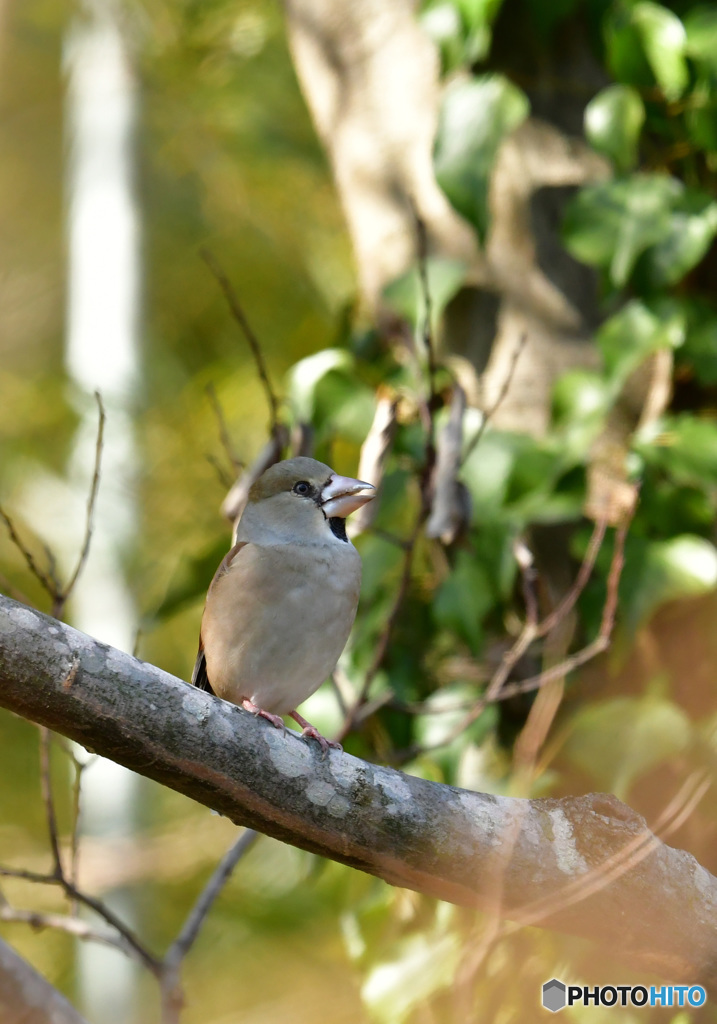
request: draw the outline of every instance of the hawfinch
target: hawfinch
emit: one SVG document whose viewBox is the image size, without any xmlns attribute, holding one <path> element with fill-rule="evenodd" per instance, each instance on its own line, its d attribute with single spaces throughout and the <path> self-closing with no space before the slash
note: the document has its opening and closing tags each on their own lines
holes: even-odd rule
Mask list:
<svg viewBox="0 0 717 1024">
<path fill-rule="evenodd" d="M 208 589 L 192 683 L 284 728 L 280 715 L 289 714 L 302 727 L 303 735 L 317 739 L 325 752 L 329 742 L 295 710 L 332 672 L 347 641 L 357 610 L 361 576 L 361 558 L 347 537 L 344 518 L 372 499 L 375 491 L 371 484 L 337 475 L 329 467 L 308 457 L 297 457 L 272 465 L 253 485 L 239 523 L 236 542 L 221 563 Z"/>
</svg>

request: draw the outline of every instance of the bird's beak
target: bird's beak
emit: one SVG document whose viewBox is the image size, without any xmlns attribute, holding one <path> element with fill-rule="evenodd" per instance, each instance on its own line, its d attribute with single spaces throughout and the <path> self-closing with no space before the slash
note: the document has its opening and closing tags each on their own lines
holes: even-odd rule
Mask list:
<svg viewBox="0 0 717 1024">
<path fill-rule="evenodd" d="M 369 483 L 333 474 L 322 490 L 321 495 L 321 506 L 327 518 L 337 517 L 344 518 L 374 498 L 375 494 L 375 487 Z"/>
</svg>

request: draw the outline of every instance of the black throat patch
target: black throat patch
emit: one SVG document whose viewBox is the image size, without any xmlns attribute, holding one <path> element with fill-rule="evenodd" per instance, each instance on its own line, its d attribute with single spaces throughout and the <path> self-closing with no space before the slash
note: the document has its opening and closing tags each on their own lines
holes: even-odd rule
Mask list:
<svg viewBox="0 0 717 1024">
<path fill-rule="evenodd" d="M 332 533 L 340 540 L 348 543 L 348 539 L 346 531 L 345 519 L 341 517 L 329 517 L 328 522 Z"/>
</svg>

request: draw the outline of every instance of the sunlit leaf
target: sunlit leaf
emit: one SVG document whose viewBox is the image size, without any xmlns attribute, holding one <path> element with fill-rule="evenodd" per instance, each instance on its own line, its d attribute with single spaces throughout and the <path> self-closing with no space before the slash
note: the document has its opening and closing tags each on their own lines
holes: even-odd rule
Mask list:
<svg viewBox="0 0 717 1024">
<path fill-rule="evenodd" d="M 428 709 L 416 718 L 415 729 L 416 739 L 421 746 L 428 748 L 443 743 L 463 722 L 471 705 L 477 701 L 479 696 L 475 686 L 467 683 L 454 683 L 443 687 L 432 694 L 427 701 Z M 481 715 L 469 728 L 460 734 L 461 747 L 471 742 L 479 742 L 481 738 L 495 726 L 495 710 L 493 705 L 491 714 Z"/>
<path fill-rule="evenodd" d="M 682 95 L 689 81 L 689 73 L 685 58 L 685 51 L 687 39 L 685 29 L 681 21 L 673 12 L 658 4 L 644 0 L 632 7 L 632 20 L 640 36 L 646 55 L 656 79 L 668 100 L 676 100 Z"/>
<path fill-rule="evenodd" d="M 691 730 L 689 719 L 681 708 L 658 695 L 649 694 L 643 698 L 623 697 L 586 707 L 574 717 L 564 751 L 572 762 L 591 777 L 599 787 L 612 791 L 622 799 L 626 799 L 632 783 L 661 763 L 684 749 L 689 741 Z"/>
<path fill-rule="evenodd" d="M 615 84 L 604 89 L 593 98 L 585 109 L 585 129 L 587 137 L 593 147 L 610 158 L 620 172 L 625 172 L 631 169 L 637 161 L 638 141 L 645 118 L 644 104 L 638 92 L 630 86 Z"/>
<path fill-rule="evenodd" d="M 563 237 L 570 252 L 578 259 L 591 265 L 605 267 L 614 285 L 621 287 L 628 281 L 638 257 L 648 248 L 668 236 L 671 228 L 671 210 L 684 191 L 681 182 L 663 175 L 634 174 L 630 177 L 601 183 L 583 188 L 569 206 L 563 225 Z"/>
<path fill-rule="evenodd" d="M 563 443 L 575 457 L 586 454 L 604 425 L 605 416 L 609 410 L 613 395 L 609 382 L 598 372 L 580 369 L 575 369 L 560 376 L 553 389 L 552 422 Z"/>
<path fill-rule="evenodd" d="M 696 7 L 689 11 L 684 18 L 684 26 L 686 34 L 686 53 L 697 61 L 705 64 L 713 69 L 717 69 L 717 10 L 714 5 L 706 5 Z"/>
<path fill-rule="evenodd" d="M 678 309 L 669 317 L 658 317 L 642 302 L 634 299 L 601 326 L 596 340 L 603 357 L 606 373 L 612 381 L 614 389 L 618 389 L 632 372 L 651 354 L 663 348 L 676 348 L 684 342 L 685 332 L 685 318 Z"/>
<path fill-rule="evenodd" d="M 648 462 L 658 466 L 678 484 L 703 488 L 717 489 L 717 423 L 711 420 L 698 418 L 688 413 L 675 417 L 665 417 L 657 426 L 659 433 L 653 438 L 639 433 L 635 441 L 636 448 Z"/>
<path fill-rule="evenodd" d="M 329 373 L 336 370 L 352 370 L 355 361 L 350 352 L 343 349 L 331 348 L 322 350 L 296 363 L 292 368 L 289 375 L 289 391 L 291 402 L 298 420 L 311 423 L 314 414 L 316 386 Z"/>
<path fill-rule="evenodd" d="M 467 267 L 463 262 L 449 259 L 429 257 L 426 261 L 426 274 L 432 314 L 432 327 L 435 328 L 446 306 L 459 290 L 465 280 Z M 425 316 L 425 297 L 418 268 L 414 265 L 405 273 L 385 287 L 383 295 L 389 306 L 415 326 L 421 326 Z"/>
<path fill-rule="evenodd" d="M 511 473 L 520 441 L 512 435 L 496 431 L 486 431 L 479 444 L 471 453 L 462 468 L 462 478 L 468 487 L 472 497 L 474 517 L 477 521 L 495 513 L 504 503 Z"/>
<path fill-rule="evenodd" d="M 420 16 L 420 24 L 437 46 L 441 55 L 442 68 L 445 73 L 461 65 L 466 59 L 464 23 L 457 5 L 449 0 L 439 0 L 439 2 L 430 4 L 423 10 Z"/>
<path fill-rule="evenodd" d="M 717 232 L 717 203 L 709 197 L 695 192 L 686 192 L 671 214 L 667 234 L 647 250 L 641 262 L 641 267 L 651 288 L 658 288 L 678 282 L 690 270 L 700 262 L 708 251 Z"/>
<path fill-rule="evenodd" d="M 434 157 L 434 162 L 437 180 L 456 210 L 475 227 L 481 239 L 485 238 L 488 227 L 488 190 L 491 171 L 498 146 L 505 135 L 517 127 L 529 114 L 529 104 L 525 94 L 502 75 L 490 74 L 456 82 L 446 91 L 439 115 Z"/>
<path fill-rule="evenodd" d="M 635 541 L 628 550 L 632 562 L 625 574 L 623 590 L 627 625 L 633 630 L 649 618 L 660 605 L 673 600 L 701 595 L 714 589 L 717 585 L 717 550 L 710 542 L 701 537 L 684 534 L 664 541 Z"/>
<path fill-rule="evenodd" d="M 378 964 L 371 969 L 362 990 L 362 997 L 373 1019 L 381 1024 L 402 1024 L 417 1007 L 422 1006 L 431 995 L 451 984 L 462 950 L 458 932 L 450 932 L 439 937 L 422 931 L 396 943 L 394 956 L 391 960 Z"/>
</svg>

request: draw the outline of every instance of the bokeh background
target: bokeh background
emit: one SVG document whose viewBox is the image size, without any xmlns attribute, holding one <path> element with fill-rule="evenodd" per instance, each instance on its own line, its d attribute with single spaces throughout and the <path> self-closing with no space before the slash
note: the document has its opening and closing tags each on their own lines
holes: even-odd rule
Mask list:
<svg viewBox="0 0 717 1024">
<path fill-rule="evenodd" d="M 311 423 L 318 457 L 353 475 L 380 394 L 395 401 L 395 429 L 377 520 L 357 541 L 366 565 L 362 609 L 342 673 L 358 691 L 396 597 L 406 538 L 419 511 L 425 437 L 420 408 L 427 388 L 411 201 L 426 220 L 438 370 L 433 409 L 440 430 L 459 381 L 467 395 L 466 446 L 509 376 L 511 387 L 460 474 L 468 500 L 447 534 L 418 537 L 410 585 L 371 693 L 389 699 L 346 740 L 346 749 L 440 781 L 522 797 L 611 790 L 654 822 L 677 800 L 671 838 L 715 872 L 714 838 L 717 425 L 717 310 L 714 305 L 717 145 L 717 13 L 712 5 L 593 0 L 397 3 L 394 28 L 369 3 L 335 6 L 244 0 L 3 0 L 0 14 L 0 501 L 41 561 L 48 545 L 66 577 L 82 543 L 100 389 L 107 411 L 105 454 L 91 558 L 68 607 L 68 621 L 185 679 L 191 671 L 204 591 L 231 535 L 219 508 L 237 471 L 219 435 L 218 403 L 237 459 L 249 464 L 268 439 L 269 413 L 250 352 L 200 251 L 206 246 L 229 274 L 259 340 L 288 425 Z M 348 1024 L 533 1020 L 543 980 L 651 982 L 584 944 L 532 929 L 496 935 L 482 916 L 418 896 L 262 837 L 218 899 L 185 966 L 186 1024 L 331 1019 Z M 99 761 L 83 772 L 81 884 L 111 902 L 155 950 L 171 943 L 209 872 L 236 836 L 236 827 L 183 797 Z M 436 747 L 498 663 L 524 615 L 513 552 L 520 537 L 537 553 L 546 611 L 570 585 L 598 513 L 617 524 L 635 479 L 643 483 L 629 542 L 612 651 L 546 692 L 495 705 L 452 743 Z M 144 1024 L 159 1018 L 154 981 L 113 951 L 79 945 L 65 935 L 7 924 L 1 933 L 93 1021 Z M 4 712 L 0 717 L 0 861 L 36 870 L 49 864 L 35 727 Z M 523 678 L 589 641 L 599 625 L 613 541 L 611 529 L 592 580 L 563 633 L 520 663 Z M 6 534 L 0 538 L 0 588 L 46 610 L 49 602 Z M 72 763 L 59 744 L 52 755 L 63 833 L 72 818 Z M 16 905 L 60 909 L 58 894 L 16 883 L 4 890 Z M 305 713 L 329 732 L 342 722 L 334 692 L 326 687 Z M 612 1020 L 713 1020 L 702 1012 L 610 1011 Z M 333 80 L 321 71 L 334 43 Z M 511 369 L 511 354 L 525 334 L 525 351 Z M 381 57 L 400 38 L 408 49 Z"/>
</svg>

